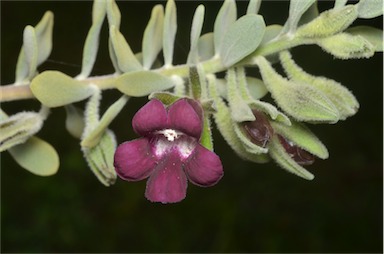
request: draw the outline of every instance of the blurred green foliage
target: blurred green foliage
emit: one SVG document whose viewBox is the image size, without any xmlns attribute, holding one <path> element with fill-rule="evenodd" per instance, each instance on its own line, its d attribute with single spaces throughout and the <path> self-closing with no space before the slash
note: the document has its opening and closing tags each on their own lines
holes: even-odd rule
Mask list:
<svg viewBox="0 0 384 254">
<path fill-rule="evenodd" d="M 49 142 L 59 151 L 61 164 L 58 174 L 47 178 L 35 176 L 19 167 L 5 151 L 1 156 L 1 252 L 232 252 L 382 252 L 383 198 L 382 192 L 383 172 L 383 133 L 382 82 L 383 58 L 381 53 L 368 60 L 335 60 L 316 46 L 302 46 L 291 51 L 297 62 L 309 73 L 328 77 L 337 80 L 353 91 L 362 106 L 357 115 L 336 125 L 320 125 L 310 126 L 329 149 L 330 157 L 327 161 L 318 161 L 308 169 L 316 175 L 315 180 L 309 182 L 287 173 L 273 163 L 255 164 L 238 159 L 216 131 L 214 132 L 215 150 L 222 158 L 226 176 L 214 187 L 205 189 L 190 185 L 186 199 L 180 203 L 171 205 L 153 204 L 144 198 L 145 181 L 130 183 L 119 180 L 114 186 L 107 188 L 100 184 L 88 168 L 80 150 L 79 141 L 71 137 L 65 130 L 65 108 L 55 108 L 38 135 Z M 22 41 L 22 31 L 27 24 L 36 24 L 46 10 L 52 10 L 55 15 L 53 50 L 49 59 L 39 70 L 58 69 L 72 76 L 79 74 L 84 41 L 91 22 L 92 2 L 77 2 L 41 1 L 37 2 L 1 1 L 1 84 L 12 83 L 18 54 Z M 152 7 L 159 2 L 145 1 L 139 2 L 124 1 L 118 2 L 122 15 L 121 30 L 135 53 L 140 50 L 142 35 Z M 189 46 L 189 32 L 193 14 L 198 2 L 177 2 L 179 27 L 176 45 L 176 64 L 186 60 Z M 136 137 L 131 128 L 131 120 L 134 113 L 146 102 L 145 98 L 131 100 L 111 125 L 117 136 L 119 143 Z M 283 24 L 288 14 L 288 1 L 263 2 L 260 11 L 267 24 Z M 105 23 L 101 35 L 100 50 L 93 74 L 98 75 L 114 72 L 108 54 L 108 32 Z M 30 100 L 5 103 L 0 106 L 10 114 L 26 109 L 38 109 L 37 101 Z M 213 23 L 221 2 L 206 3 L 206 17 L 203 33 L 212 31 Z M 120 96 L 117 91 L 106 91 L 103 101 L 106 107 Z M 371 20 L 357 20 L 355 24 L 382 27 L 382 17 Z M 332 2 L 320 2 L 320 10 L 331 8 Z M 246 1 L 239 3 L 239 13 L 245 13 Z"/>
</svg>

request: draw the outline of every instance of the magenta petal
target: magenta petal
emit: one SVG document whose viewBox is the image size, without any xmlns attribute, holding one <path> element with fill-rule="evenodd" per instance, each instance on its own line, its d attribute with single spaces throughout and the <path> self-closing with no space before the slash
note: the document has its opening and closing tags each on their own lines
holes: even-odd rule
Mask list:
<svg viewBox="0 0 384 254">
<path fill-rule="evenodd" d="M 187 179 L 185 174 L 182 168 L 182 164 L 178 155 L 176 152 L 170 152 L 158 165 L 148 180 L 145 195 L 147 199 L 153 202 L 169 203 L 173 203 L 178 202 L 184 199 L 186 195 L 187 183 Z"/>
<path fill-rule="evenodd" d="M 201 134 L 203 125 L 202 120 L 199 116 L 192 105 L 185 99 L 180 99 L 169 107 L 168 114 L 168 119 L 170 128 L 178 130 L 188 135 L 199 139 Z"/>
<path fill-rule="evenodd" d="M 165 107 L 160 101 L 156 99 L 152 99 L 139 110 L 134 116 L 132 120 L 132 125 L 135 132 L 142 136 L 144 136 L 151 132 L 158 130 L 165 129 L 167 122 L 167 112 Z"/>
<path fill-rule="evenodd" d="M 123 143 L 118 146 L 115 152 L 114 159 L 114 163 L 115 169 L 117 173 L 122 179 L 130 181 L 138 181 L 148 177 L 153 170 L 156 166 L 156 160 L 151 151 L 150 144 L 146 138 L 142 138 Z"/>
<path fill-rule="evenodd" d="M 200 145 L 197 145 L 194 152 L 186 163 L 185 166 L 185 170 L 188 177 L 191 182 L 199 186 L 207 187 L 211 186 L 215 184 L 222 178 L 223 174 L 223 169 L 221 161 L 219 157 L 213 152 L 207 149 Z"/>
</svg>

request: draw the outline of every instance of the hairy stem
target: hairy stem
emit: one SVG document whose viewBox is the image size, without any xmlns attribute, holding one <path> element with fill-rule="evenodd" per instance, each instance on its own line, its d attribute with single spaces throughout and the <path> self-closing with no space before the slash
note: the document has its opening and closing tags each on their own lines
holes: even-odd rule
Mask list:
<svg viewBox="0 0 384 254">
<path fill-rule="evenodd" d="M 283 50 L 304 44 L 313 44 L 312 40 L 297 39 L 295 37 L 291 38 L 280 38 L 280 39 L 261 46 L 253 53 L 235 65 L 242 66 L 254 66 L 254 59 L 258 56 L 265 56 L 277 53 Z M 17 85 L 12 84 L 0 86 L 0 102 L 3 102 L 35 98 L 29 87 L 30 83 L 15 86 Z M 90 77 L 79 81 L 89 84 L 91 83 L 97 86 L 102 90 L 113 89 L 115 81 L 119 76 L 116 74 L 109 74 L 107 75 Z M 184 63 L 183 65 L 179 65 L 153 70 L 154 71 L 167 76 L 171 76 L 175 75 L 184 78 L 189 76 L 189 65 Z M 224 71 L 228 68 L 223 65 L 220 58 L 216 57 L 201 63 L 205 73 L 209 74 Z"/>
</svg>

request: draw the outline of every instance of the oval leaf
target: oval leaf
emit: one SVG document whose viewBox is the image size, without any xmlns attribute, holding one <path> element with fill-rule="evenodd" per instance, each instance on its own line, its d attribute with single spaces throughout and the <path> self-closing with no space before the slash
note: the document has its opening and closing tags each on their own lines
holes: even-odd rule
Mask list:
<svg viewBox="0 0 384 254">
<path fill-rule="evenodd" d="M 383 1 L 381 0 L 360 0 L 358 4 L 357 3 L 358 16 L 359 18 L 363 18 L 368 19 L 377 17 L 383 15 Z"/>
<path fill-rule="evenodd" d="M 44 105 L 48 107 L 57 107 L 82 100 L 90 96 L 93 92 L 92 87 L 76 80 L 58 71 L 45 71 L 32 80 L 30 87 L 32 92 L 37 99 Z"/>
<path fill-rule="evenodd" d="M 221 47 L 223 37 L 227 31 L 229 26 L 233 24 L 236 21 L 237 17 L 237 11 L 236 2 L 233 0 L 225 0 L 215 20 L 214 27 L 214 49 L 216 53 L 218 53 Z"/>
<path fill-rule="evenodd" d="M 41 139 L 36 137 L 31 137 L 28 141 L 23 144 L 18 145 L 9 149 L 9 151 L 12 156 L 19 165 L 34 174 L 41 176 L 49 176 L 54 174 L 58 171 L 59 165 L 59 157 L 57 153 L 53 147 L 48 143 Z"/>
<path fill-rule="evenodd" d="M 149 71 L 138 71 L 124 74 L 117 79 L 115 84 L 118 90 L 127 95 L 135 97 L 139 97 L 148 95 L 153 92 L 156 92 L 169 89 L 175 86 L 173 80 L 169 78 L 160 74 Z"/>
<path fill-rule="evenodd" d="M 187 62 L 190 63 L 196 63 L 198 59 L 198 51 L 197 53 L 198 45 L 199 37 L 200 37 L 203 24 L 204 20 L 205 7 L 203 5 L 199 5 L 195 12 L 193 19 L 191 31 L 191 42 L 190 51 L 189 53 Z"/>
<path fill-rule="evenodd" d="M 254 14 L 249 14 L 242 17 L 230 26 L 224 36 L 220 49 L 219 54 L 221 58 L 224 65 L 228 67 L 236 63 L 254 51 L 262 41 L 265 30 L 265 24 L 262 16 Z"/>
<path fill-rule="evenodd" d="M 150 69 L 154 62 L 157 56 L 162 49 L 164 17 L 164 10 L 162 5 L 156 5 L 152 10 L 151 17 L 146 28 L 144 32 L 142 45 L 143 59 L 143 65 L 145 69 Z"/>
<path fill-rule="evenodd" d="M 166 66 L 168 66 L 172 65 L 174 46 L 175 39 L 177 28 L 177 23 L 176 6 L 174 0 L 168 0 L 166 5 L 164 21 L 163 42 L 163 47 L 164 61 Z"/>
<path fill-rule="evenodd" d="M 199 61 L 204 61 L 213 58 L 215 54 L 214 47 L 214 37 L 213 33 L 206 33 L 199 38 L 198 43 L 198 53 Z"/>
</svg>

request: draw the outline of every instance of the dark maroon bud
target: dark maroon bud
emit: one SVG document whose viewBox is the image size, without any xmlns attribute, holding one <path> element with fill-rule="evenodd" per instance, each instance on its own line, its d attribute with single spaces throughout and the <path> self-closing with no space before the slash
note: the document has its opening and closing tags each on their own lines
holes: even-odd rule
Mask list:
<svg viewBox="0 0 384 254">
<path fill-rule="evenodd" d="M 313 164 L 315 160 L 315 156 L 312 154 L 304 150 L 296 145 L 291 141 L 287 139 L 280 135 L 278 135 L 279 140 L 288 154 L 300 165 L 309 165 Z"/>
<path fill-rule="evenodd" d="M 266 115 L 260 111 L 256 110 L 252 111 L 256 119 L 257 120 L 245 122 L 244 121 L 243 125 L 250 138 L 251 142 L 261 147 L 265 148 L 273 135 L 273 129 L 269 122 L 269 121 Z"/>
</svg>

